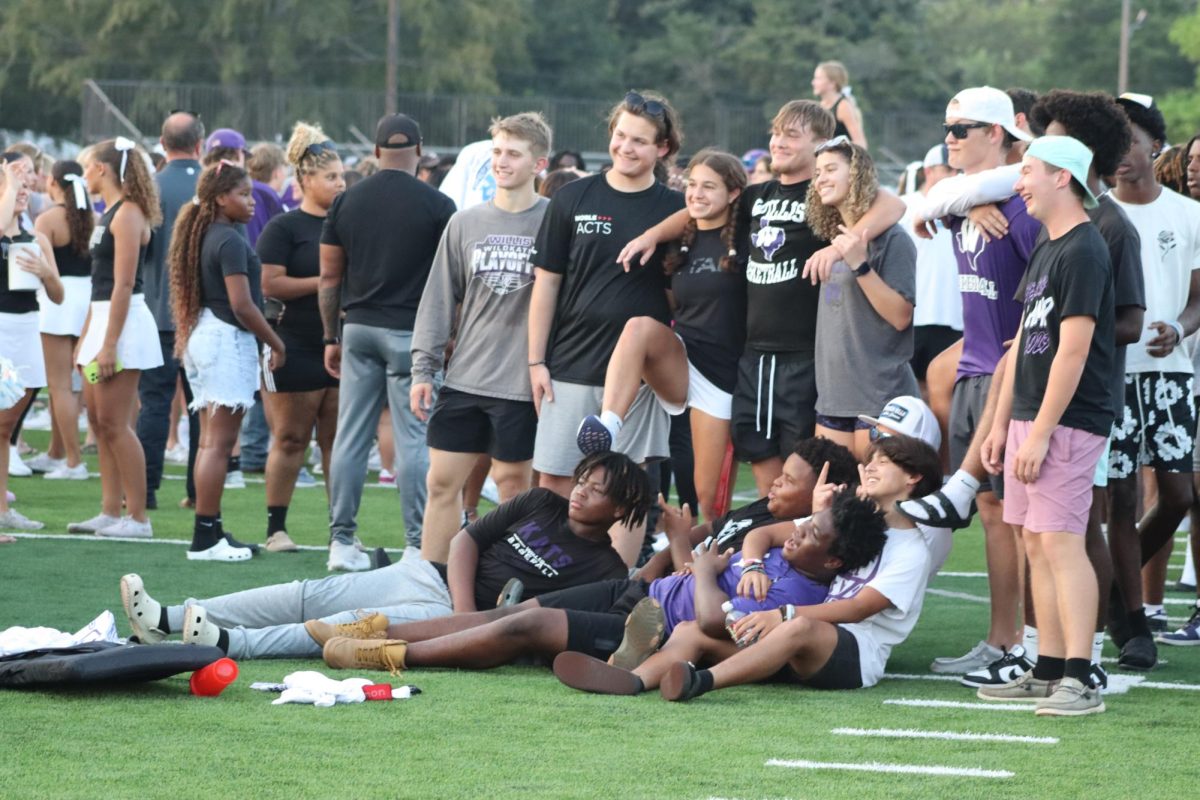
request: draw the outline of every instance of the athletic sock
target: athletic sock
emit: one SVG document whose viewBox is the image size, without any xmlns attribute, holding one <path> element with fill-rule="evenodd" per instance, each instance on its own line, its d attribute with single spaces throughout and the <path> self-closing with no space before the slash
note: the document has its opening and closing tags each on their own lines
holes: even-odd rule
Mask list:
<svg viewBox="0 0 1200 800">
<path fill-rule="evenodd" d="M 623 418 L 610 410 L 603 410 L 599 417 L 600 421 L 609 432 L 615 441 L 623 425 Z"/>
<path fill-rule="evenodd" d="M 1085 658 L 1069 658 L 1065 660 L 1063 677 L 1068 678 L 1073 678 L 1078 680 L 1086 686 L 1091 685 L 1090 669 L 1091 671 L 1091 664 L 1089 660 Z"/>
<path fill-rule="evenodd" d="M 166 606 L 160 606 L 160 615 L 157 628 L 164 633 L 170 633 L 171 629 L 170 630 L 168 615 Z"/>
<path fill-rule="evenodd" d="M 1144 608 L 1140 607 L 1127 613 L 1127 618 L 1131 631 L 1131 638 L 1144 636 L 1149 638 L 1152 634 L 1149 628 Z"/>
<path fill-rule="evenodd" d="M 1046 656 L 1042 655 L 1038 659 L 1034 667 L 1033 674 L 1036 679 L 1049 681 L 1056 680 L 1063 678 L 1067 661 L 1063 658 Z"/>
<path fill-rule="evenodd" d="M 636 681 L 637 681 L 635 694 L 640 694 L 645 692 L 646 690 L 644 683 L 641 678 L 635 676 Z"/>
<path fill-rule="evenodd" d="M 227 472 L 233 472 L 241 470 L 240 454 L 239 456 L 230 456 L 227 463 Z"/>
<path fill-rule="evenodd" d="M 694 692 L 689 692 L 689 698 L 699 696 L 713 689 L 714 683 L 714 679 L 711 672 L 707 669 L 695 670 L 696 683 Z"/>
<path fill-rule="evenodd" d="M 1022 646 L 1025 651 L 1025 655 L 1032 663 L 1038 661 L 1038 633 L 1036 627 L 1025 625 L 1023 631 Z"/>
<path fill-rule="evenodd" d="M 970 514 L 970 508 L 980 487 L 980 481 L 976 479 L 969 473 L 959 468 L 943 486 L 941 491 L 950 501 L 959 515 L 965 517 Z"/>
<path fill-rule="evenodd" d="M 229 633 L 224 628 L 220 628 L 216 646 L 221 649 L 224 653 L 228 654 L 229 648 Z"/>
<path fill-rule="evenodd" d="M 1099 664 L 1101 660 L 1102 652 L 1106 634 L 1102 631 L 1094 633 L 1092 648 L 1092 663 Z"/>
<path fill-rule="evenodd" d="M 1143 608 L 1146 617 L 1156 616 L 1164 613 L 1164 605 L 1160 604 L 1145 604 Z"/>
<path fill-rule="evenodd" d="M 267 506 L 267 512 L 268 516 L 267 535 L 268 537 L 277 532 L 286 530 L 286 521 L 288 510 L 288 506 Z"/>
<path fill-rule="evenodd" d="M 194 552 L 206 550 L 218 543 L 221 538 L 221 530 L 218 516 L 208 516 L 196 515 L 194 524 L 193 541 L 190 549 Z"/>
</svg>

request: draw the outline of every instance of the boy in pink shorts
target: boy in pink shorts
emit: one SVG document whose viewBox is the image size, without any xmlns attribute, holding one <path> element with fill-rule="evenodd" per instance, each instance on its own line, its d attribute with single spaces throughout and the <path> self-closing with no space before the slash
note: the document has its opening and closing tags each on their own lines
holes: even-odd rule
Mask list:
<svg viewBox="0 0 1200 800">
<path fill-rule="evenodd" d="M 1086 184 L 1092 152 L 1078 140 L 1065 136 L 1045 136 L 1034 141 L 1026 151 L 1016 188 L 1031 215 L 1043 223 L 1049 238 L 1035 249 L 1017 294 L 1024 307 L 1015 345 L 1016 367 L 1006 372 L 991 433 L 983 444 L 982 457 L 989 471 L 999 474 L 1002 454 L 1005 479 L 1004 522 L 1020 527 L 1030 568 L 1032 593 L 1039 626 L 1039 655 L 1034 669 L 1008 684 L 980 688 L 978 696 L 985 700 L 1035 702 L 1037 715 L 1076 716 L 1105 711 L 1100 689 L 1090 679 L 1090 660 L 1098 589 L 1096 576 L 1085 551 L 1085 537 L 1092 496 L 1092 478 L 1114 419 L 1108 387 L 1114 367 L 1114 295 L 1110 260 L 1104 240 L 1084 210 L 1097 204 Z"/>
</svg>

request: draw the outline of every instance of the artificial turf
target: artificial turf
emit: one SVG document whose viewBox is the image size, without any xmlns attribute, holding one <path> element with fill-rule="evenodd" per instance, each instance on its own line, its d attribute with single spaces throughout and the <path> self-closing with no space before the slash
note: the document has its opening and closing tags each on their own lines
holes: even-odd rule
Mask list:
<svg viewBox="0 0 1200 800">
<path fill-rule="evenodd" d="M 376 672 L 364 677 L 419 686 L 423 693 L 411 700 L 329 708 L 271 705 L 272 696 L 249 689 L 252 681 L 278 681 L 295 669 L 325 669 L 319 661 L 243 661 L 239 679 L 218 698 L 191 697 L 185 676 L 118 690 L 0 691 L 0 798 L 99 797 L 190 798 L 194 797 L 647 798 L 1114 798 L 1191 796 L 1197 779 L 1188 748 L 1200 735 L 1200 691 L 1135 687 L 1106 695 L 1108 713 L 1081 719 L 1036 718 L 1029 712 L 909 707 L 883 703 L 898 698 L 976 702 L 972 692 L 948 681 L 891 678 L 868 690 L 828 693 L 781 686 L 741 687 L 708 695 L 688 704 L 667 704 L 654 693 L 635 698 L 594 697 L 566 689 L 543 667 L 511 667 L 480 673 L 452 670 L 411 670 L 398 679 Z M 152 595 L 169 602 L 325 574 L 322 552 L 259 556 L 245 564 L 188 563 L 181 545 L 74 540 L 63 537 L 0 546 L 0 627 L 44 625 L 74 631 L 106 608 L 115 612 L 122 635 L 128 634 L 116 585 L 122 573 L 139 571 Z M 926 675 L 931 657 L 963 653 L 985 632 L 987 603 L 930 593 L 916 631 L 890 658 L 888 673 Z M 99 482 L 52 482 L 31 478 L 9 481 L 25 514 L 46 521 L 48 533 L 96 513 Z M 361 536 L 368 545 L 403 546 L 395 490 L 367 488 L 360 517 Z M 939 766 L 1012 772 L 1012 778 L 956 777 L 767 766 L 769 759 L 865 764 Z M 865 738 L 830 734 L 833 728 L 904 729 L 1058 737 L 1056 744 Z M 261 483 L 225 492 L 225 526 L 245 541 L 261 541 L 266 517 Z M 320 488 L 297 491 L 288 531 L 301 544 L 322 545 L 327 539 L 324 493 Z M 173 479 L 159 493 L 160 509 L 152 514 L 157 539 L 188 539 L 192 514 L 177 507 L 184 483 Z M 1166 663 L 1144 678 L 1148 681 L 1200 685 L 1200 648 L 1161 648 Z M 960 533 L 944 572 L 983 572 L 982 541 L 977 528 Z M 933 589 L 986 598 L 986 580 L 976 577 L 938 577 Z M 1188 615 L 1185 605 L 1167 607 L 1173 618 Z"/>
</svg>

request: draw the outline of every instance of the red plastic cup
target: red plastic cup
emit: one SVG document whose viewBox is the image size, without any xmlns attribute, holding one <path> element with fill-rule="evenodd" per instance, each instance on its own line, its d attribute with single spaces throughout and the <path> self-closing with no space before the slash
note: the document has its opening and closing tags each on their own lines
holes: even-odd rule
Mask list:
<svg viewBox="0 0 1200 800">
<path fill-rule="evenodd" d="M 225 688 L 236 680 L 238 676 L 238 668 L 236 662 L 228 658 L 222 658 L 194 672 L 190 679 L 190 688 L 193 695 L 214 697 L 220 695 Z"/>
</svg>

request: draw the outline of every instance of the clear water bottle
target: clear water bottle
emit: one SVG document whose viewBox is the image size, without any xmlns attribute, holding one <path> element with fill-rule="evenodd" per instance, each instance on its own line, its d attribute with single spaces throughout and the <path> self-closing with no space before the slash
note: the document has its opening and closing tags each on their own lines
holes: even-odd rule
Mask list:
<svg viewBox="0 0 1200 800">
<path fill-rule="evenodd" d="M 725 614 L 725 626 L 731 638 L 739 648 L 743 648 L 754 642 L 757 638 L 747 641 L 739 640 L 734 631 L 733 627 L 736 622 L 747 614 L 734 608 L 732 601 L 726 601 L 721 605 L 722 610 Z"/>
</svg>

